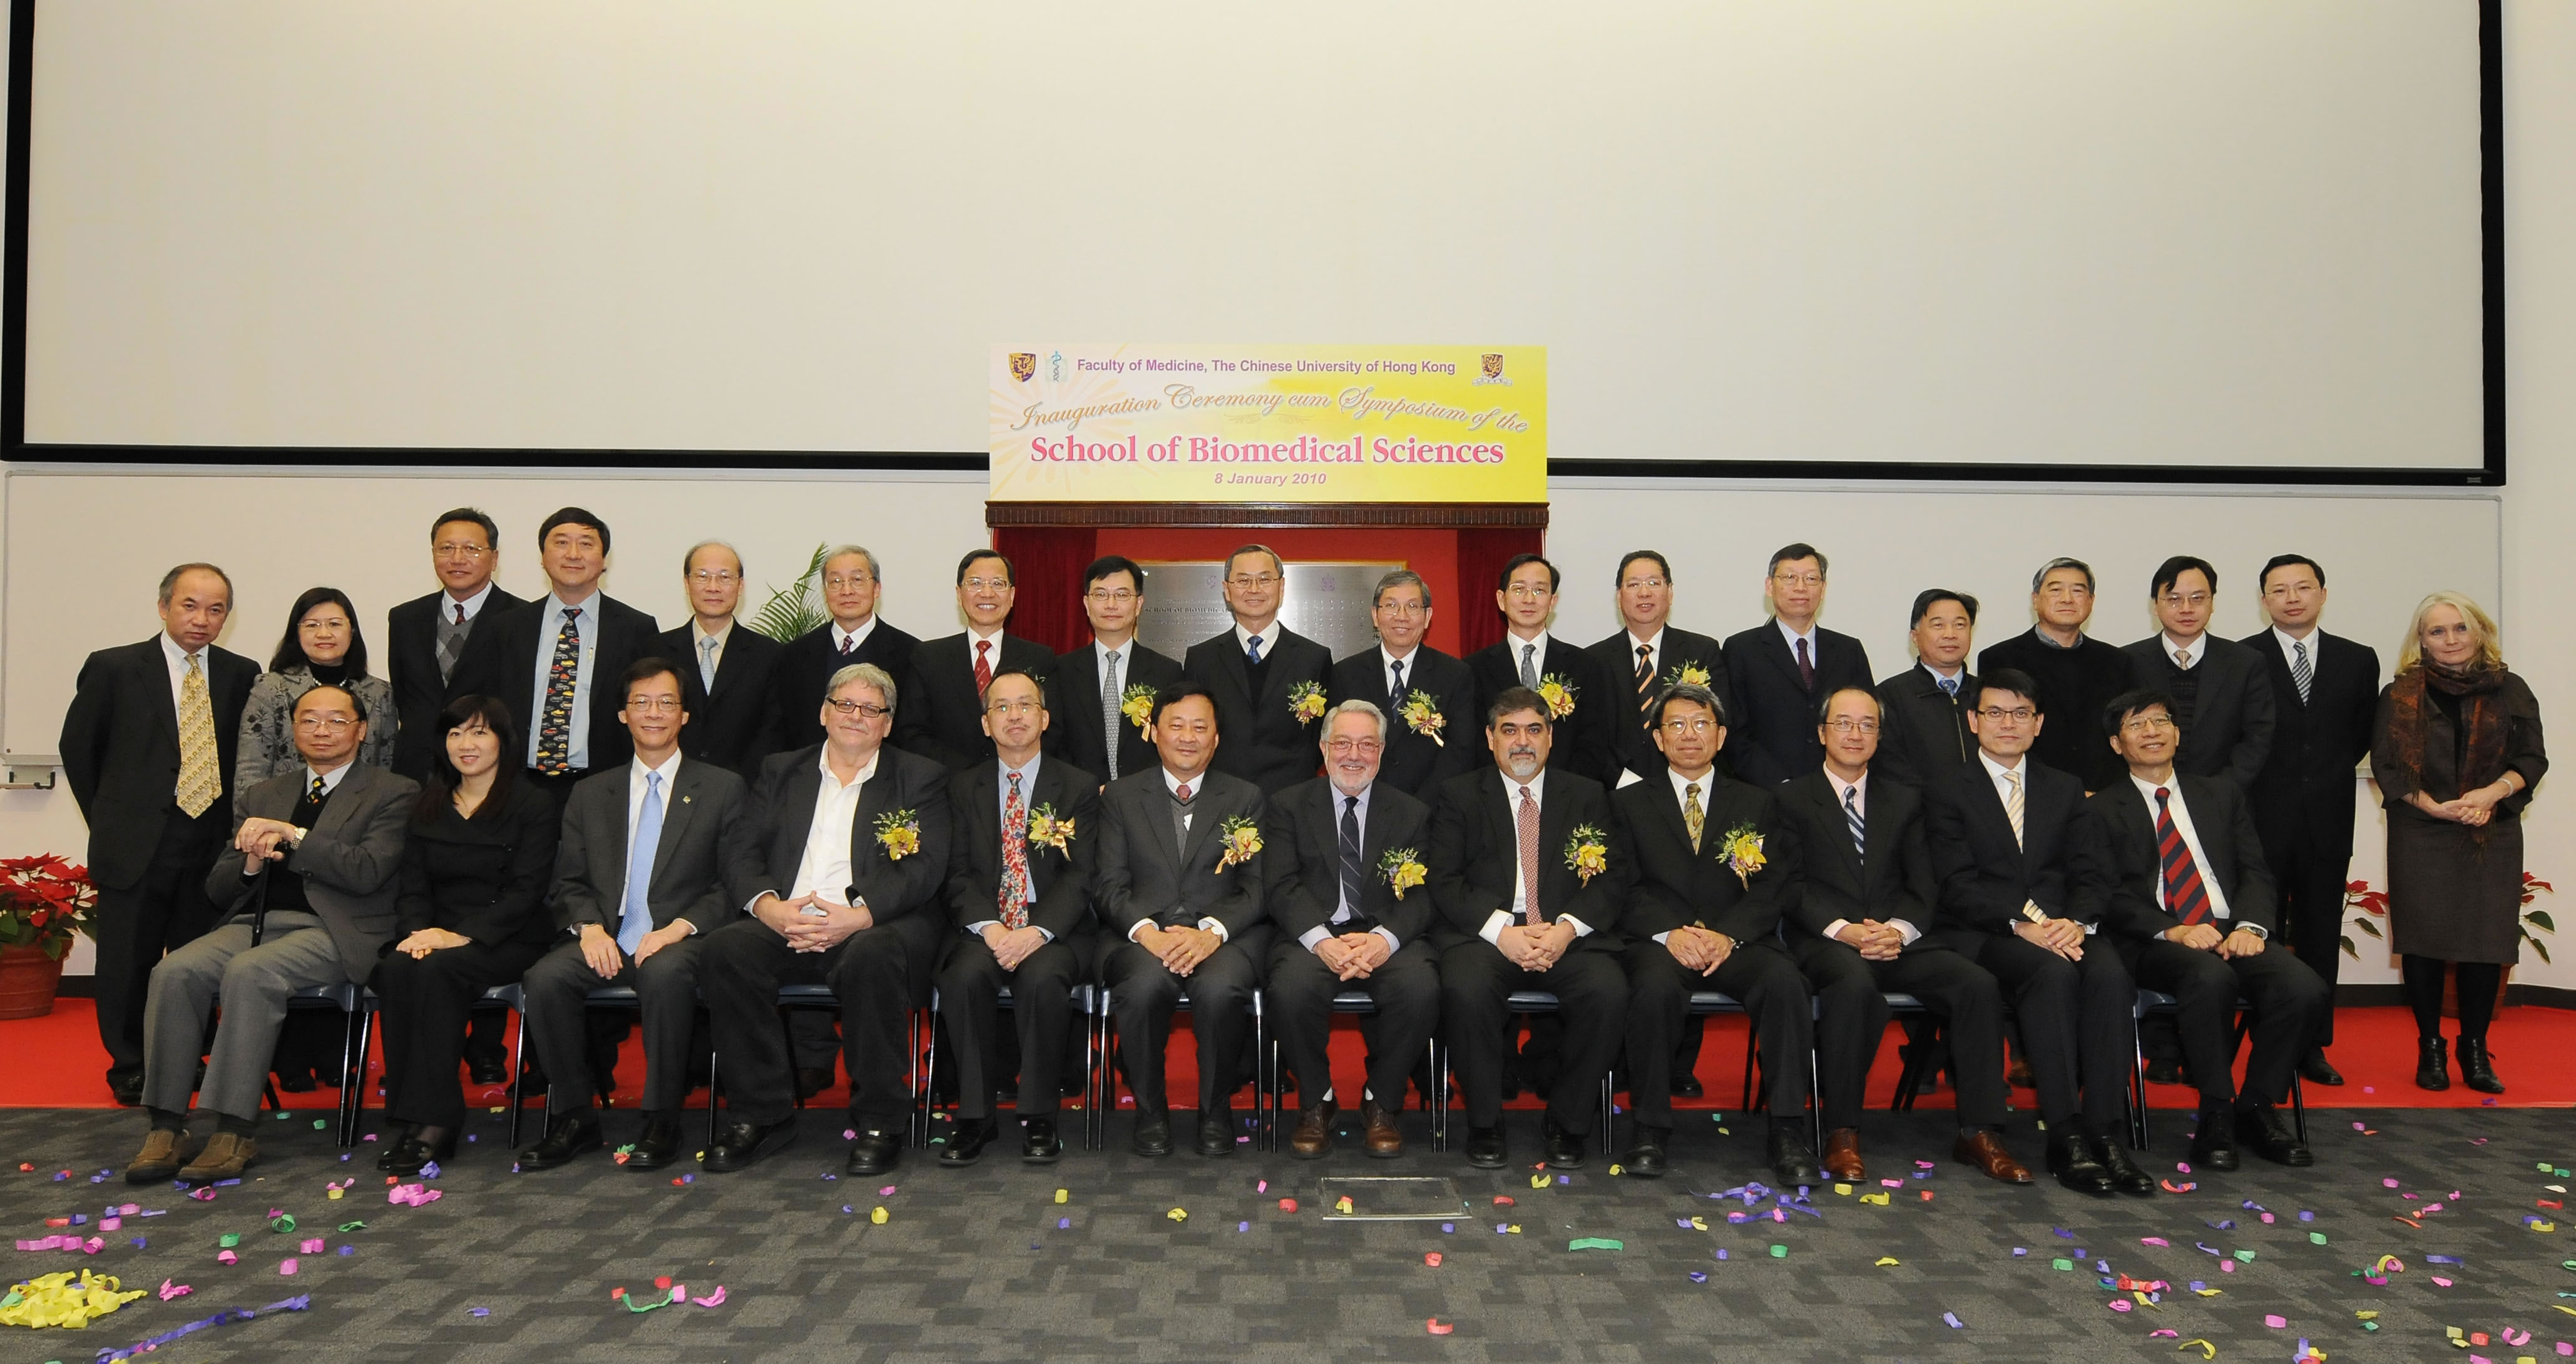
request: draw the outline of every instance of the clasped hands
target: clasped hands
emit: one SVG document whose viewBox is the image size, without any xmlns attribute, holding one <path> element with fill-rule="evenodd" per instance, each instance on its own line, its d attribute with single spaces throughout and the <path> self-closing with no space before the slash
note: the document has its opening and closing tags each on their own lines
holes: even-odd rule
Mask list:
<svg viewBox="0 0 2576 1364">
<path fill-rule="evenodd" d="M 422 959 L 434 951 L 468 945 L 472 942 L 470 938 L 447 929 L 429 927 L 414 931 L 396 944 L 392 950 L 408 955 L 417 960 Z"/>
<path fill-rule="evenodd" d="M 2263 937 L 2242 928 L 2234 929 L 2223 936 L 2214 925 L 2207 923 L 2180 926 L 2166 931 L 2161 935 L 2167 940 L 2195 950 L 2214 951 L 2223 958 L 2232 959 L 2254 955 L 2264 950 L 2266 942 Z"/>
<path fill-rule="evenodd" d="M 1495 945 L 1509 961 L 1527 971 L 1544 971 L 1552 968 L 1576 938 L 1573 928 L 1561 920 L 1539 925 L 1509 925 L 1498 931 Z"/>
<path fill-rule="evenodd" d="M 1213 932 L 1193 926 L 1181 926 L 1167 929 L 1149 923 L 1136 932 L 1134 941 L 1154 956 L 1175 975 L 1187 977 L 1223 944 Z"/>
<path fill-rule="evenodd" d="M 1393 955 L 1384 938 L 1373 932 L 1353 932 L 1321 939 L 1315 944 L 1314 952 L 1339 981 L 1365 979 Z"/>
<path fill-rule="evenodd" d="M 2013 932 L 2023 939 L 2072 961 L 2080 961 L 2083 957 L 2085 933 L 2083 925 L 2070 919 L 2049 917 L 2034 921 L 2026 919 L 2014 921 Z"/>
<path fill-rule="evenodd" d="M 1857 949 L 1865 960 L 1879 961 L 1894 960 L 1899 956 L 1905 944 L 1903 932 L 1894 925 L 1873 919 L 1847 923 L 1836 934 L 1838 940 Z"/>
<path fill-rule="evenodd" d="M 1048 940 L 1044 932 L 1033 925 L 1024 925 L 1016 930 L 1003 927 L 998 921 L 985 926 L 982 935 L 983 940 L 993 952 L 998 965 L 1006 971 L 1016 971 L 1028 957 L 1046 944 Z"/>
<path fill-rule="evenodd" d="M 814 954 L 828 950 L 855 933 L 874 926 L 873 916 L 864 903 L 842 906 L 813 893 L 782 900 L 773 893 L 766 893 L 753 905 L 753 915 L 786 939 L 793 952 Z"/>
<path fill-rule="evenodd" d="M 245 877 L 256 875 L 262 868 L 263 863 L 283 860 L 288 854 L 285 846 L 296 838 L 296 827 L 284 821 L 262 817 L 245 818 L 234 839 L 234 848 L 245 855 L 243 873 Z"/>
<path fill-rule="evenodd" d="M 2500 781 L 2479 787 L 2449 801 L 2435 802 L 2419 791 L 2409 797 L 2418 808 L 2437 818 L 2471 827 L 2481 827 L 2492 821 L 2495 806 L 2511 792 L 2497 790 L 2506 783 Z"/>
<path fill-rule="evenodd" d="M 580 930 L 579 942 L 585 962 L 603 979 L 614 979 L 626 963 L 616 940 L 600 923 L 584 923 Z M 690 928 L 687 920 L 679 919 L 666 926 L 649 931 L 639 942 L 633 957 L 634 964 L 640 966 L 656 953 L 687 936 Z"/>
</svg>

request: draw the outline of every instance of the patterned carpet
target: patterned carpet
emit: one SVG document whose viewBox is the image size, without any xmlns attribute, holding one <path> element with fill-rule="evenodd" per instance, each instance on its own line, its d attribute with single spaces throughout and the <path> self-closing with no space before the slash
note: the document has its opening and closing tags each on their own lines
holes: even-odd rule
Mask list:
<svg viewBox="0 0 2576 1364">
<path fill-rule="evenodd" d="M 304 1115 L 265 1126 L 256 1178 L 207 1202 L 88 1177 L 129 1157 L 143 1130 L 133 1113 L 23 1110 L 0 1114 L 0 1209 L 15 1238 L 59 1234 L 43 1220 L 131 1200 L 166 1216 L 128 1219 L 98 1255 L 11 1251 L 17 1276 L 85 1266 L 155 1289 L 167 1278 L 196 1291 L 170 1302 L 150 1295 L 78 1332 L 0 1327 L 0 1361 L 81 1361 L 223 1310 L 310 1292 L 312 1310 L 212 1328 L 159 1351 L 155 1359 L 436 1361 L 1011 1360 L 1957 1360 L 2198 1359 L 2203 1339 L 2224 1359 L 2289 1360 L 2303 1336 L 2337 1361 L 2548 1357 L 2576 1320 L 2554 1309 L 2575 1287 L 2576 1224 L 2540 1233 L 2523 1222 L 2576 1155 L 2576 1127 L 2564 1111 L 2384 1111 L 2365 1134 L 2344 1114 L 2318 1115 L 2318 1169 L 2177 1175 L 2187 1122 L 2160 1114 L 2151 1168 L 2196 1192 L 2117 1202 L 1992 1184 L 1951 1164 L 1943 1115 L 1871 1116 L 1873 1175 L 1909 1175 L 1918 1156 L 1938 1163 L 1898 1189 L 1817 1194 L 1820 1216 L 1730 1225 L 1709 1193 L 1762 1177 L 1756 1127 L 1710 1122 L 1683 1131 L 1671 1179 L 1611 1178 L 1598 1156 L 1569 1182 L 1533 1191 L 1528 1168 L 1484 1175 L 1417 1145 L 1401 1162 L 1369 1162 L 1347 1146 L 1318 1165 L 1243 1150 L 1229 1160 L 1132 1158 L 1116 1118 L 1109 1150 L 1039 1170 L 1003 1156 L 951 1173 L 910 1154 L 892 1179 L 842 1179 L 838 1122 L 809 1113 L 798 1144 L 754 1171 L 678 1184 L 594 1158 L 546 1175 L 512 1175 L 496 1117 L 433 1186 L 445 1197 L 425 1206 L 388 1206 L 367 1144 L 347 1163 Z M 1475 1208 L 1447 1234 L 1438 1223 L 1327 1223 L 1313 1189 L 1321 1173 L 1450 1175 Z M 2119 1275 L 2173 1281 L 2163 1304 L 2112 1312 L 2095 1260 Z M 661 1274 L 726 1301 L 636 1313 L 610 1298 L 619 1285 L 652 1302 Z M 2445 1329 L 2533 1332 L 2532 1342 L 2451 1348 Z M 2354 1276 L 2385 1252 L 2406 1262 L 2383 1288 Z M 329 1247 L 281 1278 L 278 1262 L 317 1234 Z M 1538 1134 L 1514 1115 L 1514 1155 L 1534 1161 Z M 217 1236 L 240 1234 L 240 1264 L 216 1264 Z M 2195 1244 L 2254 1257 L 2227 1273 Z M 1569 1251 L 1574 1238 L 1617 1238 L 1624 1249 Z M 299 1218 L 291 1236 L 268 1229 L 272 1207 Z M 344 1200 L 326 1199 L 327 1181 L 355 1176 Z M 2038 1145 L 2024 1125 L 2013 1141 L 2035 1164 Z"/>
</svg>

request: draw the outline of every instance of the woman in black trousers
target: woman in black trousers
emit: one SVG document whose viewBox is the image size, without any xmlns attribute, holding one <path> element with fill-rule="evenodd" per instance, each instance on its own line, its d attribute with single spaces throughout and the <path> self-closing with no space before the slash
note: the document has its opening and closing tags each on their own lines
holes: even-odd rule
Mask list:
<svg viewBox="0 0 2576 1364">
<path fill-rule="evenodd" d="M 2526 682 L 2505 668 L 2493 622 L 2475 603 L 2457 593 L 2437 592 L 2419 604 L 2392 682 L 2381 695 L 2371 762 L 2386 812 L 2390 931 L 2419 1031 L 2419 1087 L 2444 1091 L 2450 1083 L 2440 1028 L 2445 967 L 2456 976 L 2460 1079 L 2472 1090 L 2502 1094 L 2486 1043 L 2505 968 L 2519 957 L 2524 864 L 2521 816 L 2547 766 L 2537 702 Z"/>
<path fill-rule="evenodd" d="M 466 1110 L 458 1070 L 470 1009 L 485 989 L 518 981 L 557 936 L 546 902 L 561 825 L 552 799 L 532 784 L 516 780 L 522 748 L 502 701 L 470 695 L 449 703 L 435 722 L 444 738 L 414 813 L 401 871 L 400 926 L 406 935 L 389 949 L 370 982 L 379 997 L 390 1094 L 387 1115 L 399 1128 L 378 1161 L 380 1171 L 408 1177 L 428 1162 L 451 1160 Z"/>
</svg>

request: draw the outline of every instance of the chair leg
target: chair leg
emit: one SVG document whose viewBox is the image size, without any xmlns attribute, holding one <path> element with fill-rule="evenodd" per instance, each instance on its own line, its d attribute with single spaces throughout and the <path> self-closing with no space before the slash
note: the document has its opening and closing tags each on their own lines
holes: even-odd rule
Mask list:
<svg viewBox="0 0 2576 1364">
<path fill-rule="evenodd" d="M 927 1050 L 923 1047 L 921 1013 L 916 1010 L 911 1013 L 911 1069 L 908 1082 L 910 1086 L 910 1130 L 915 1148 L 926 1148 L 930 1141 L 932 1096 L 935 1092 L 937 1032 L 934 1020 Z"/>
<path fill-rule="evenodd" d="M 1449 1066 L 1449 1050 L 1436 1038 L 1432 1041 L 1435 1094 L 1427 1097 L 1433 1120 L 1433 1149 L 1435 1153 L 1445 1153 L 1448 1148 L 1448 1124 L 1450 1101 Z"/>
<path fill-rule="evenodd" d="M 365 1098 L 366 1062 L 372 1039 L 373 1010 L 361 999 L 354 1017 L 355 1038 L 353 1050 L 344 1042 L 343 1081 L 338 1145 L 344 1150 L 355 1146 Z"/>
<path fill-rule="evenodd" d="M 1759 1062 L 1754 1031 L 1748 1014 L 1748 1031 L 1743 1068 L 1744 1079 L 1739 1108 L 1742 1112 L 1751 1113 L 1756 1101 L 1756 1079 L 1759 1069 Z"/>
<path fill-rule="evenodd" d="M 2309 1139 L 2301 1079 L 2294 1070 L 2288 1089 L 2293 1109 L 2295 1131 L 2299 1141 L 2305 1145 Z"/>
<path fill-rule="evenodd" d="M 521 1011 L 515 1015 L 517 1019 L 515 1043 L 510 1082 L 506 1092 L 509 1109 L 506 1140 L 513 1151 L 518 1148 L 521 1128 L 521 1112 L 524 1094 L 524 1084 L 528 1066 L 528 1055 L 525 1014 Z"/>
<path fill-rule="evenodd" d="M 1600 1086 L 1598 1119 L 1601 1135 L 1601 1148 L 1606 1159 L 1616 1146 L 1615 1135 L 1616 1112 L 1614 1084 L 1611 1073 L 1605 1072 Z"/>
<path fill-rule="evenodd" d="M 1258 1085 L 1256 1082 L 1255 1149 L 1264 1153 L 1273 1149 L 1274 1128 L 1269 1115 L 1264 1111 Z M 1260 992 L 1255 990 L 1252 1002 L 1255 1031 L 1255 1051 L 1257 1060 L 1266 1051 L 1267 1043 L 1266 1024 Z"/>
<path fill-rule="evenodd" d="M 721 1054 L 711 1051 L 707 1086 L 708 1106 L 706 1145 L 711 1148 L 715 1145 L 719 1130 L 719 1104 L 721 1079 L 718 1069 Z"/>
<path fill-rule="evenodd" d="M 2144 1150 L 2147 1145 L 2147 1095 L 2142 1043 L 2137 1040 L 2133 1023 L 2133 1066 L 2129 1082 L 2130 1106 L 2130 1144 L 2133 1149 Z"/>
</svg>

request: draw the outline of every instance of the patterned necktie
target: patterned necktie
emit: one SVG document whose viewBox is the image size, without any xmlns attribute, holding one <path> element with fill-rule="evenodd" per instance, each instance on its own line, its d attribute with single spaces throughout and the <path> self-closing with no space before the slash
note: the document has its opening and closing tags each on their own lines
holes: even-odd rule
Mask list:
<svg viewBox="0 0 2576 1364">
<path fill-rule="evenodd" d="M 1540 810 L 1529 787 L 1521 784 L 1518 788 L 1520 799 L 1517 815 L 1517 839 L 1524 893 L 1524 924 L 1539 925 Z"/>
<path fill-rule="evenodd" d="M 580 638 L 577 623 L 582 608 L 566 607 L 563 616 L 550 665 L 543 709 L 539 718 L 535 769 L 547 775 L 559 776 L 569 772 L 571 714 L 579 674 Z"/>
<path fill-rule="evenodd" d="M 1649 645 L 1639 644 L 1637 648 L 1638 661 L 1634 681 L 1641 718 L 1650 717 L 1654 700 L 1652 690 L 1654 675 Z"/>
<path fill-rule="evenodd" d="M 1686 783 L 1683 814 L 1686 827 L 1694 854 L 1700 850 L 1705 826 L 1705 812 L 1700 801 L 1700 785 L 1696 782 Z"/>
<path fill-rule="evenodd" d="M 2200 871 L 2171 814 L 2168 788 L 2160 787 L 2155 790 L 2156 804 L 2156 827 L 2161 865 L 2164 902 L 2167 912 L 2187 926 L 2206 922 L 2211 918 L 2211 908 Z"/>
<path fill-rule="evenodd" d="M 993 671 L 989 655 L 990 641 L 978 640 L 976 644 L 976 654 L 974 668 L 977 692 L 979 696 L 989 687 L 993 676 Z"/>
<path fill-rule="evenodd" d="M 1851 836 L 1857 853 L 1865 859 L 1866 839 L 1864 818 L 1857 807 L 1858 791 L 1857 786 L 1846 789 L 1843 803 Z"/>
<path fill-rule="evenodd" d="M 840 641 L 838 652 L 841 657 L 848 658 L 855 650 L 856 642 L 854 638 L 844 635 Z"/>
<path fill-rule="evenodd" d="M 1810 655 L 1808 641 L 1803 636 L 1796 639 L 1796 660 L 1803 688 L 1812 692 L 1815 684 L 1815 671 Z"/>
<path fill-rule="evenodd" d="M 314 775 L 311 781 L 307 798 L 310 803 L 320 804 L 326 795 L 326 788 L 324 780 L 320 775 Z"/>
<path fill-rule="evenodd" d="M 1260 635 L 1255 635 L 1250 638 L 1247 649 L 1247 663 L 1251 666 L 1258 666 L 1261 662 L 1262 639 Z"/>
<path fill-rule="evenodd" d="M 1539 675 L 1535 661 L 1536 645 L 1525 643 L 1522 647 L 1522 655 L 1520 669 L 1521 682 L 1524 686 L 1534 691 L 1540 687 Z"/>
<path fill-rule="evenodd" d="M 712 692 L 717 669 L 716 653 L 718 642 L 713 636 L 702 637 L 699 645 L 702 688 L 708 692 Z"/>
<path fill-rule="evenodd" d="M 2025 826 L 2024 822 L 2025 806 L 2021 775 L 2018 771 L 2008 771 L 2002 775 L 2007 787 L 2005 803 L 2007 816 L 2018 847 L 2024 846 Z"/>
<path fill-rule="evenodd" d="M 1119 672 L 1120 651 L 1112 649 L 1105 652 L 1106 670 L 1102 685 L 1102 707 L 1108 779 L 1114 781 L 1118 776 L 1118 756 L 1123 737 L 1121 726 L 1121 707 L 1122 697 Z"/>
<path fill-rule="evenodd" d="M 1344 806 L 1338 826 L 1338 853 L 1341 905 L 1332 917 L 1335 923 L 1342 922 L 1359 912 L 1365 885 L 1362 856 L 1362 835 L 1357 815 L 1358 797 L 1344 794 Z"/>
<path fill-rule="evenodd" d="M 2179 669 L 2188 670 L 2191 663 L 2192 651 L 2187 648 L 2174 650 L 2174 658 L 2176 665 Z"/>
<path fill-rule="evenodd" d="M 2293 641 L 2292 673 L 2302 705 L 2309 704 L 2313 678 L 2313 669 L 2303 641 Z"/>
<path fill-rule="evenodd" d="M 1193 798 L 1191 784 L 1184 782 L 1176 785 L 1173 792 L 1173 819 L 1176 845 L 1186 852 L 1190 823 L 1189 806 Z"/>
<path fill-rule="evenodd" d="M 188 654 L 180 689 L 178 726 L 182 761 L 173 795 L 180 810 L 192 819 L 203 815 L 221 795 L 222 784 L 218 760 L 218 743 L 209 691 L 200 656 Z"/>
<path fill-rule="evenodd" d="M 664 806 L 660 791 L 662 773 L 648 771 L 646 792 L 629 849 L 628 868 L 616 943 L 630 960 L 653 925 L 649 902 L 649 886 L 663 823 Z"/>
<path fill-rule="evenodd" d="M 1958 675 L 1936 678 L 1937 684 L 1947 697 L 1955 700 L 1959 693 L 1961 680 Z"/>
<path fill-rule="evenodd" d="M 451 601 L 455 619 L 439 621 L 435 648 L 436 658 L 443 682 L 450 680 L 454 669 L 461 656 L 470 628 L 462 604 Z"/>
<path fill-rule="evenodd" d="M 1026 842 L 1028 818 L 1022 790 L 1022 773 L 1011 771 L 1008 775 L 1008 790 L 1002 817 L 1003 872 L 999 890 L 999 911 L 1001 922 L 1006 929 L 1017 930 L 1027 924 L 1027 903 L 1030 880 Z"/>
<path fill-rule="evenodd" d="M 1391 673 L 1392 677 L 1389 697 L 1398 707 L 1403 704 L 1403 696 L 1404 678 L 1403 674 L 1404 664 L 1402 660 L 1391 660 Z"/>
</svg>

